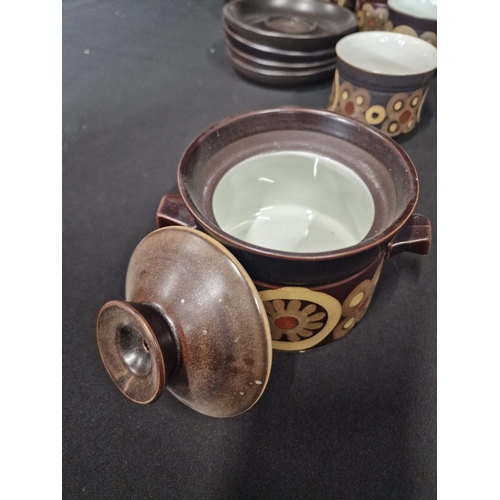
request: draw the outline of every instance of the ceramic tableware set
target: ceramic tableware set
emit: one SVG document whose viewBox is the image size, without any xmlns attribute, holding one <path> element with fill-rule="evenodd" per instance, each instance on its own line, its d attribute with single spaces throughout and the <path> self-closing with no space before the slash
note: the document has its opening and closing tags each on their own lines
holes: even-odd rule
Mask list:
<svg viewBox="0 0 500 500">
<path fill-rule="evenodd" d="M 131 400 L 147 404 L 157 399 L 165 388 L 190 407 L 209 416 L 230 417 L 248 410 L 261 397 L 270 374 L 273 349 L 298 352 L 325 346 L 344 337 L 365 316 L 385 260 L 402 251 L 426 254 L 430 244 L 430 223 L 427 217 L 413 213 L 418 197 L 418 176 L 408 155 L 384 133 L 357 120 L 326 111 L 291 107 L 251 112 L 223 120 L 197 137 L 182 155 L 178 169 L 178 195 L 165 195 L 157 208 L 158 229 L 144 238 L 133 252 L 126 275 L 125 301 L 110 301 L 102 307 L 97 323 L 97 340 L 103 362 L 114 384 Z"/>
<path fill-rule="evenodd" d="M 192 409 L 212 417 L 231 417 L 249 410 L 263 394 L 271 372 L 273 351 L 302 352 L 338 342 L 362 320 L 371 302 L 384 263 L 398 252 L 428 253 L 431 241 L 431 226 L 428 217 L 414 213 L 419 191 L 418 175 L 408 154 L 389 137 L 415 129 L 428 85 L 436 69 L 436 49 L 432 44 L 408 34 L 372 31 L 344 34 L 336 44 L 338 63 L 329 108 L 334 111 L 291 107 L 254 111 L 227 118 L 207 129 L 190 143 L 179 161 L 177 176 L 179 194 L 166 194 L 159 202 L 156 215 L 158 229 L 146 236 L 133 251 L 127 270 L 124 299 L 107 302 L 98 314 L 96 332 L 100 356 L 113 383 L 132 401 L 143 404 L 157 400 L 165 389 Z M 261 46 L 270 32 L 301 34 L 313 26 L 301 22 L 302 18 L 268 11 L 269 0 L 264 4 L 259 0 L 249 3 L 266 6 L 264 17 L 252 9 L 242 12 L 256 27 L 252 44 Z M 296 37 L 278 36 L 282 53 L 290 50 Z M 328 35 L 308 38 L 312 55 Z M 237 0 L 225 5 L 225 19 L 231 5 L 242 9 L 248 2 Z M 226 34 L 238 30 L 227 23 Z M 234 35 L 244 41 L 243 30 Z M 274 0 L 274 6 L 290 4 Z"/>
<path fill-rule="evenodd" d="M 260 84 L 275 86 L 300 85 L 331 79 L 336 65 L 335 45 L 344 36 L 358 30 L 357 19 L 353 12 L 336 5 L 308 0 L 236 0 L 225 5 L 223 9 L 222 24 L 224 30 L 227 55 L 234 69 L 242 76 Z"/>
</svg>

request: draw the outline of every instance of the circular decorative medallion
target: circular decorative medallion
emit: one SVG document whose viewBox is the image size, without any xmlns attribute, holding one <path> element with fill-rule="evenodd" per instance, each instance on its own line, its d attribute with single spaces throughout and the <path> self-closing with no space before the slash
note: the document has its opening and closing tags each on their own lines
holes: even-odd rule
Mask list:
<svg viewBox="0 0 500 500">
<path fill-rule="evenodd" d="M 384 107 L 380 105 L 372 105 L 365 113 L 365 118 L 366 122 L 373 125 L 377 125 L 383 122 L 386 116 L 386 112 Z"/>
<path fill-rule="evenodd" d="M 339 87 L 338 91 L 339 99 L 335 98 L 336 104 L 335 108 L 330 107 L 330 110 L 348 116 L 355 118 L 362 121 L 364 120 L 365 111 L 369 108 L 371 99 L 370 93 L 366 89 L 360 88 L 355 89 L 351 83 L 345 80 Z"/>
<path fill-rule="evenodd" d="M 342 316 L 350 316 L 355 313 L 359 309 L 361 305 L 371 294 L 371 280 L 365 280 L 357 286 L 348 296 L 345 300 L 342 306 Z"/>
<path fill-rule="evenodd" d="M 387 118 L 381 125 L 381 130 L 388 135 L 393 137 L 401 133 L 407 133 L 411 131 L 419 120 L 421 107 L 424 99 L 423 89 L 418 89 L 409 95 L 403 92 L 397 93 L 390 98 L 386 106 Z"/>
<path fill-rule="evenodd" d="M 266 309 L 271 331 L 273 348 L 280 350 L 303 350 L 315 346 L 328 336 L 340 320 L 342 312 L 342 306 L 338 300 L 327 294 L 310 290 L 302 287 L 285 287 L 280 289 L 260 291 L 260 296 Z"/>
<path fill-rule="evenodd" d="M 394 27 L 392 31 L 394 32 L 416 37 L 418 38 L 418 34 L 416 32 L 412 27 L 405 25 L 401 25 Z"/>
<path fill-rule="evenodd" d="M 358 284 L 351 292 L 344 301 L 342 305 L 342 318 L 333 331 L 333 339 L 337 340 L 341 338 L 345 335 L 362 319 L 366 312 L 370 303 L 382 269 L 383 261 L 381 261 L 376 270 L 371 280 L 365 280 Z"/>
<path fill-rule="evenodd" d="M 437 36 L 434 32 L 428 31 L 426 31 L 420 35 L 420 39 L 421 39 L 430 43 L 434 46 L 437 47 Z"/>
</svg>

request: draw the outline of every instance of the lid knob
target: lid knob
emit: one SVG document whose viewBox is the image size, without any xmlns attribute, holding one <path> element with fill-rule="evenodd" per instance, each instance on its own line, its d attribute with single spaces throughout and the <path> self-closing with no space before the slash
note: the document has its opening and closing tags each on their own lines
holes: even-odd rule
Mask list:
<svg viewBox="0 0 500 500">
<path fill-rule="evenodd" d="M 97 340 L 101 358 L 111 378 L 123 394 L 133 401 L 142 404 L 152 403 L 160 396 L 170 377 L 176 368 L 178 359 L 176 346 L 167 323 L 160 313 L 148 304 L 120 301 L 110 301 L 103 306 L 99 314 L 97 322 Z"/>
</svg>

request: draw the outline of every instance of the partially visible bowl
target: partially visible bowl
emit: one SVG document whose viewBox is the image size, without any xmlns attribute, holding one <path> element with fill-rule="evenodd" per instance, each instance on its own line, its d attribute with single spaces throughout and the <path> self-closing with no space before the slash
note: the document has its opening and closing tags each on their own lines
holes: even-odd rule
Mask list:
<svg viewBox="0 0 500 500">
<path fill-rule="evenodd" d="M 393 26 L 392 31 L 409 35 L 420 38 L 428 42 L 437 47 L 437 0 L 388 0 L 389 15 L 390 21 Z"/>
</svg>

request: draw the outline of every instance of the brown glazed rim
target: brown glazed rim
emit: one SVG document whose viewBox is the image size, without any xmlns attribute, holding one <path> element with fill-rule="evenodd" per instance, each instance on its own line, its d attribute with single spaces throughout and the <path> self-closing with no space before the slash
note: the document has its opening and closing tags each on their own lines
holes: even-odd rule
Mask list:
<svg viewBox="0 0 500 500">
<path fill-rule="evenodd" d="M 237 34 L 224 22 L 221 24 L 226 35 L 254 50 L 256 50 L 271 54 L 301 58 L 302 57 L 316 57 L 320 58 L 325 57 L 330 57 L 335 54 L 335 48 L 316 51 L 294 51 L 276 48 L 269 46 L 256 43 L 246 39 Z"/>
<path fill-rule="evenodd" d="M 197 222 L 204 230 L 217 236 L 223 243 L 243 251 L 286 260 L 315 261 L 321 261 L 354 256 L 376 246 L 380 245 L 383 241 L 392 239 L 406 222 L 412 214 L 418 199 L 419 187 L 418 174 L 409 156 L 395 141 L 376 128 L 349 117 L 345 117 L 329 111 L 316 109 L 289 106 L 285 107 L 252 111 L 224 119 L 208 129 L 191 142 L 182 155 L 178 169 L 177 177 L 179 192 L 186 206 Z M 406 207 L 398 218 L 391 223 L 385 230 L 353 246 L 339 250 L 316 253 L 300 253 L 279 251 L 251 244 L 236 238 L 225 232 L 198 210 L 189 194 L 187 183 L 186 172 L 191 154 L 207 137 L 221 128 L 253 116 L 282 114 L 284 113 L 304 113 L 333 118 L 339 122 L 347 123 L 358 128 L 360 127 L 373 136 L 375 140 L 382 141 L 385 145 L 398 153 L 405 164 L 408 177 L 408 188 L 413 190 L 413 194 Z"/>
<path fill-rule="evenodd" d="M 301 71 L 310 69 L 313 70 L 324 67 L 328 67 L 328 65 L 335 65 L 337 61 L 335 54 L 330 58 L 313 62 L 313 63 L 302 62 L 288 63 L 255 57 L 240 50 L 232 45 L 230 39 L 226 37 L 226 49 L 240 58 L 252 64 L 256 64 L 265 66 L 269 66 L 270 69 L 281 70 L 279 69 Z"/>
<path fill-rule="evenodd" d="M 228 2 L 223 8 L 223 18 L 228 20 L 238 26 L 242 29 L 272 39 L 274 38 L 302 40 L 308 40 L 312 39 L 319 40 L 325 40 L 334 39 L 341 36 L 341 33 L 324 33 L 320 35 L 311 35 L 311 33 L 302 34 L 294 33 L 283 33 L 272 31 L 263 30 L 243 22 L 235 16 L 231 11 L 234 7 L 234 2 Z M 314 15 L 320 18 L 325 15 L 330 15 L 343 8 L 335 4 L 316 2 L 318 5 L 314 5 L 316 9 L 324 11 L 322 12 L 314 12 Z M 295 15 L 300 16 L 301 12 L 297 11 Z M 348 27 L 345 31 L 349 31 L 352 27 Z M 287 14 L 293 14 L 290 12 L 284 12 Z M 289 7 L 293 6 L 292 2 Z M 285 2 L 285 8 L 287 5 Z"/>
<path fill-rule="evenodd" d="M 293 79 L 297 77 L 304 77 L 313 76 L 324 73 L 331 73 L 333 76 L 333 71 L 336 67 L 336 61 L 325 66 L 319 66 L 311 68 L 287 69 L 270 67 L 268 68 L 261 68 L 253 64 L 253 63 L 242 60 L 243 58 L 231 55 L 228 49 L 227 54 L 231 61 L 234 65 L 257 75 L 261 75 Z"/>
</svg>

